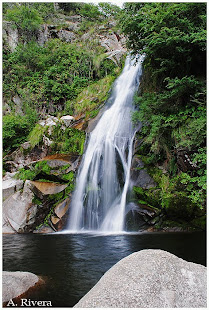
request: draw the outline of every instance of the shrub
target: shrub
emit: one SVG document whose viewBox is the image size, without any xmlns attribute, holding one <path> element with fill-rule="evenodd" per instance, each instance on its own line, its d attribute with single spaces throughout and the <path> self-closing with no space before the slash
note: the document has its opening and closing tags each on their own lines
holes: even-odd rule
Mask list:
<svg viewBox="0 0 209 310">
<path fill-rule="evenodd" d="M 31 123 L 31 120 L 29 116 L 24 116 L 20 115 L 10 114 L 11 115 L 7 115 L 3 116 L 3 146 L 5 151 L 11 151 L 18 147 L 22 143 L 26 141 L 28 134 L 32 127 L 33 127 L 34 123 Z"/>
</svg>

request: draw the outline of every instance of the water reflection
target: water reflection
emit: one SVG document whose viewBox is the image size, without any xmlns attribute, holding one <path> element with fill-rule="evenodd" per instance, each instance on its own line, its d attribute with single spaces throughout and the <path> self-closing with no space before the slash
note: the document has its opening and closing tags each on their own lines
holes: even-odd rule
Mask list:
<svg viewBox="0 0 209 310">
<path fill-rule="evenodd" d="M 46 290 L 40 293 L 39 300 L 51 300 L 53 305 L 57 307 L 71 307 L 98 282 L 102 275 L 118 261 L 128 255 L 136 251 L 149 248 L 166 250 L 184 259 L 198 263 L 205 264 L 205 237 L 204 233 L 165 233 L 161 234 L 157 233 L 146 234 L 100 235 L 88 234 L 63 234 L 41 235 L 5 235 L 3 239 L 3 262 L 4 270 L 13 271 L 28 271 L 48 277 L 49 283 Z M 37 295 L 33 300 L 37 299 Z"/>
</svg>

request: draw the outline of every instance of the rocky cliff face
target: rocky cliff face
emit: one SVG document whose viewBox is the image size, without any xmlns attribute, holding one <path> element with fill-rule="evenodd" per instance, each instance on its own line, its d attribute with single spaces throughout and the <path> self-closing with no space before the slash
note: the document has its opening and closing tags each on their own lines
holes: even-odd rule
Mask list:
<svg viewBox="0 0 209 310">
<path fill-rule="evenodd" d="M 56 16 L 53 17 L 50 24 L 45 23 L 35 32 L 35 41 L 41 46 L 43 46 L 52 39 L 60 39 L 62 42 L 79 44 L 79 42 L 102 47 L 105 52 L 102 59 L 109 59 L 115 63 L 115 64 L 120 66 L 123 58 L 127 51 L 125 45 L 125 37 L 115 30 L 115 22 L 113 21 L 102 25 L 97 24 L 92 31 L 92 28 L 83 31 L 83 25 L 85 18 L 78 15 L 70 16 L 57 12 Z M 27 44 L 26 40 L 18 29 L 12 22 L 3 21 L 3 39 L 4 45 L 10 52 L 14 52 L 19 43 Z M 39 112 L 43 115 L 52 114 L 56 111 L 63 111 L 63 103 L 57 103 L 56 107 L 50 102 L 39 107 Z M 20 95 L 16 93 L 11 97 L 12 105 L 12 110 L 19 114 L 22 114 L 22 109 L 23 101 Z M 3 103 L 3 111 L 4 115 L 11 112 L 11 104 L 8 100 L 4 98 Z"/>
</svg>

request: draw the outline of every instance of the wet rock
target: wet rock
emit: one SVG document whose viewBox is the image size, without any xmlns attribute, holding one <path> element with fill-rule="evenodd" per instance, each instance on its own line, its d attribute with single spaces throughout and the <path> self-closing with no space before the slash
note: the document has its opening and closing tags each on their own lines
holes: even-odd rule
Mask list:
<svg viewBox="0 0 209 310">
<path fill-rule="evenodd" d="M 60 220 L 61 219 L 55 216 L 51 216 L 51 221 L 53 225 L 56 225 Z"/>
<path fill-rule="evenodd" d="M 142 141 L 136 138 L 134 139 L 133 154 L 133 155 L 137 154 L 139 152 Z M 139 124 L 139 130 L 141 128 L 141 124 Z"/>
<path fill-rule="evenodd" d="M 134 186 L 140 187 L 144 189 L 148 189 L 156 186 L 156 184 L 152 178 L 149 175 L 144 167 L 144 163 L 136 156 L 134 156 L 132 161 L 131 172 L 131 179 L 133 183 Z"/>
<path fill-rule="evenodd" d="M 37 284 L 40 281 L 39 277 L 32 273 L 28 272 L 22 272 L 18 271 L 14 272 L 3 271 L 2 273 L 2 277 L 3 291 L 2 293 L 3 303 L 7 302 L 12 299 L 13 299 L 25 293 L 32 287 Z"/>
<path fill-rule="evenodd" d="M 144 230 L 146 229 L 146 224 L 144 220 L 142 215 L 135 210 L 131 210 L 126 214 L 125 219 L 125 229 L 128 231 L 135 231 L 133 232 Z"/>
<path fill-rule="evenodd" d="M 62 230 L 65 226 L 68 219 L 68 213 L 70 205 L 70 197 L 64 200 L 64 201 L 60 203 L 55 207 L 54 212 L 55 216 L 51 217 L 51 221 L 53 224 L 54 228 L 58 231 Z"/>
<path fill-rule="evenodd" d="M 157 228 L 152 226 L 153 227 L 150 227 L 146 230 L 149 232 L 188 232 L 192 231 L 192 228 L 190 227 L 185 228 L 183 227 L 161 227 Z"/>
<path fill-rule="evenodd" d="M 77 308 L 196 308 L 207 307 L 207 268 L 201 265 L 186 261 L 168 252 L 160 250 L 142 250 L 128 256 L 120 261 L 109 270 L 105 274 L 100 280 L 75 306 Z"/>
<path fill-rule="evenodd" d="M 41 226 L 32 232 L 35 233 L 39 233 L 43 234 L 54 233 L 54 231 L 51 227 L 44 225 Z"/>
<path fill-rule="evenodd" d="M 65 215 L 69 208 L 70 198 L 65 199 L 63 202 L 62 202 L 57 205 L 54 210 L 54 213 L 58 216 L 56 217 L 61 218 Z"/>
<path fill-rule="evenodd" d="M 89 133 L 93 131 L 100 119 L 104 112 L 106 108 L 106 106 L 105 106 L 101 108 L 99 112 L 95 118 L 89 120 L 88 122 L 88 126 L 85 131 L 87 132 L 85 133 Z"/>
</svg>

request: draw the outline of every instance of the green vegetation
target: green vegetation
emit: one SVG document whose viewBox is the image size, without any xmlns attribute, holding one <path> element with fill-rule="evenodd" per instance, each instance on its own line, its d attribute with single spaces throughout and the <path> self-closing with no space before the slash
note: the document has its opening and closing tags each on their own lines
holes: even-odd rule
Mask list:
<svg viewBox="0 0 209 310">
<path fill-rule="evenodd" d="M 43 134 L 44 134 L 46 130 L 47 129 L 39 124 L 36 124 L 32 131 L 30 133 L 28 137 L 28 141 L 29 141 L 32 148 L 33 148 L 41 143 L 43 138 Z"/>
<path fill-rule="evenodd" d="M 85 113 L 89 111 L 95 110 L 95 108 L 97 108 L 107 100 L 109 91 L 115 78 L 114 76 L 106 76 L 106 77 L 92 84 L 84 89 L 77 97 L 74 101 L 70 101 L 66 103 L 66 108 L 69 113 L 73 110 L 75 115 Z"/>
<path fill-rule="evenodd" d="M 5 31 L 12 28 L 18 35 L 18 43 L 15 49 L 8 44 L 8 32 L 3 39 L 3 90 L 4 94 L 3 141 L 6 161 L 11 152 L 19 147 L 22 154 L 28 156 L 32 152 L 47 150 L 49 154 L 59 153 L 81 155 L 83 154 L 86 135 L 84 131 L 65 126 L 60 117 L 67 114 L 73 115 L 87 126 L 89 118 L 95 117 L 104 103 L 114 80 L 120 72 L 124 60 L 116 62 L 109 59 L 105 48 L 101 46 L 100 35 L 113 34 L 117 27 L 108 25 L 121 11 L 117 6 L 107 3 L 96 5 L 88 3 L 59 3 L 58 7 L 53 3 L 3 3 L 3 16 Z M 16 177 L 24 181 L 29 180 L 64 183 L 68 186 L 63 192 L 45 197 L 41 200 L 35 196 L 33 203 L 43 207 L 37 212 L 41 212 L 45 225 L 53 213 L 54 207 L 61 201 L 68 198 L 74 187 L 74 172 L 68 172 L 69 165 L 58 167 L 52 169 L 47 161 L 39 161 L 19 170 Z M 42 126 L 37 122 L 41 119 L 46 119 L 48 115 L 56 116 L 59 120 L 56 126 Z M 30 147 L 26 149 L 20 146 L 25 141 L 29 142 Z M 49 141 L 48 147 L 44 141 Z M 65 38 L 62 34 L 69 36 Z"/>
<path fill-rule="evenodd" d="M 39 14 L 38 10 L 34 8 L 29 6 L 26 3 L 20 6 L 18 5 L 14 5 L 12 9 L 8 9 L 6 13 L 6 18 L 7 20 L 12 22 L 19 31 L 23 40 L 29 40 L 35 36 L 43 21 L 42 17 Z"/>
<path fill-rule="evenodd" d="M 100 25 L 103 31 L 109 31 L 109 26 L 105 26 L 111 18 L 119 14 L 120 10 L 117 6 L 106 4 L 97 5 L 85 3 L 60 3 L 58 12 L 53 3 L 4 3 L 3 7 L 4 21 L 11 23 L 11 27 L 16 28 L 18 32 L 18 45 L 12 52 L 4 39 L 3 52 L 3 83 L 4 101 L 11 111 L 11 115 L 4 116 L 4 150 L 8 152 L 13 150 L 29 138 L 32 147 L 40 145 L 44 132 L 39 125 L 35 125 L 38 119 L 48 114 L 57 116 L 68 113 L 74 114 L 79 113 L 91 112 L 91 115 L 97 115 L 99 106 L 105 101 L 111 84 L 120 71 L 121 63 L 118 65 L 108 58 L 97 36 L 100 32 Z M 40 31 L 48 22 L 54 30 L 49 34 L 45 43 L 39 43 Z M 78 24 L 71 33 L 68 28 L 74 23 L 69 22 L 71 16 L 79 13 L 80 19 Z M 57 31 L 66 31 L 72 35 L 73 41 L 64 40 L 57 35 Z M 18 109 L 22 111 L 17 113 L 17 105 L 13 103 L 15 95 L 19 97 Z M 68 145 L 74 141 L 66 141 L 67 145 L 62 147 L 62 152 L 67 149 Z M 82 153 L 82 147 L 76 147 L 72 151 Z M 88 31 L 88 36 L 85 40 L 80 37 Z M 62 16 L 62 21 L 58 21 L 60 12 Z M 88 98 L 82 98 L 87 93 Z M 31 122 L 32 115 L 34 116 Z"/>
<path fill-rule="evenodd" d="M 40 161 L 35 164 L 36 165 L 31 165 L 30 167 L 24 168 L 19 169 L 18 173 L 16 174 L 16 178 L 20 179 L 24 181 L 29 180 L 34 180 L 38 174 L 42 171 L 47 175 L 50 175 L 51 168 L 47 163 L 47 161 Z"/>
<path fill-rule="evenodd" d="M 140 121 L 144 124 L 142 129 L 137 138 L 142 140 L 140 154 L 147 159 L 147 167 L 160 166 L 167 172 L 158 179 L 160 194 L 159 205 L 165 209 L 167 214 L 174 214 L 170 211 L 174 208 L 178 209 L 179 218 L 183 218 L 182 211 L 194 217 L 198 216 L 194 210 L 204 210 L 206 197 L 206 85 L 205 81 L 206 65 L 206 3 L 127 3 L 125 7 L 121 21 L 123 30 L 128 39 L 128 45 L 134 53 L 145 53 L 144 72 L 140 94 L 136 99 L 136 103 L 140 108 L 133 116 L 134 123 Z M 155 177 L 155 173 L 150 172 Z"/>
<path fill-rule="evenodd" d="M 53 143 L 51 146 L 51 152 L 53 153 L 57 153 L 57 152 L 65 154 L 66 153 L 72 153 L 80 155 L 84 154 L 83 153 L 84 145 L 86 136 L 84 132 L 77 129 L 72 128 L 68 128 L 64 130 L 61 129 L 61 126 L 56 126 L 53 130 L 52 135 L 53 139 Z"/>
<path fill-rule="evenodd" d="M 83 17 L 85 17 L 90 20 L 99 21 L 104 20 L 109 17 L 111 16 L 116 18 L 120 15 L 121 9 L 117 6 L 111 3 L 107 2 L 102 2 L 97 5 L 95 5 L 92 3 L 84 3 L 80 2 L 75 3 L 72 2 L 68 3 L 60 3 L 59 6 L 64 12 L 72 14 L 78 14 Z"/>
<path fill-rule="evenodd" d="M 26 141 L 27 137 L 28 134 L 33 127 L 35 123 L 37 120 L 37 116 L 35 111 L 30 111 L 32 112 L 31 114 L 21 115 L 16 115 L 13 113 L 3 116 L 3 147 L 5 152 L 7 152 L 11 151 L 15 149 L 22 143 Z"/>
<path fill-rule="evenodd" d="M 4 89 L 5 95 L 9 98 L 17 92 L 23 99 L 30 97 L 30 106 L 40 112 L 42 105 L 49 109 L 49 105 L 53 105 L 55 113 L 57 113 L 56 106 L 57 104 L 61 105 L 64 111 L 66 101 L 74 99 L 82 90 L 86 86 L 93 81 L 98 78 L 97 69 L 94 65 L 94 59 L 89 50 L 82 46 L 80 47 L 75 44 L 71 44 L 63 42 L 59 39 L 52 39 L 46 43 L 44 47 L 39 46 L 34 40 L 24 45 L 19 45 L 17 49 L 5 59 Z M 107 67 L 99 78 L 101 78 L 110 73 L 111 69 Z M 11 74 L 14 80 L 11 83 Z"/>
</svg>

